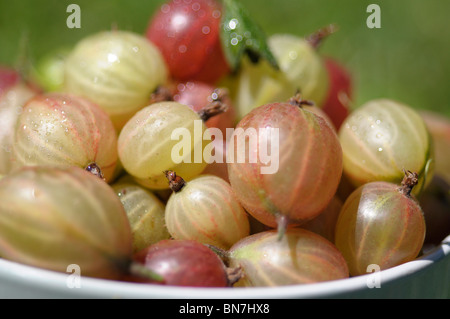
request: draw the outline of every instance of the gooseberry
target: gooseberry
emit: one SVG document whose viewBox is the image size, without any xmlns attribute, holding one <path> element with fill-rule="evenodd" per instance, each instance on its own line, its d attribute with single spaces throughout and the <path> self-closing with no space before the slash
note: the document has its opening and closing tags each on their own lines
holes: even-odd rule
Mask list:
<svg viewBox="0 0 450 319">
<path fill-rule="evenodd" d="M 125 176 L 113 184 L 112 187 L 123 205 L 129 221 L 131 229 L 133 241 L 133 252 L 136 252 L 162 240 L 170 238 L 170 235 L 165 224 L 165 206 L 158 197 L 147 189 L 135 183 L 132 179 Z"/>
<path fill-rule="evenodd" d="M 234 286 L 259 287 L 269 287 L 287 285 L 313 283 L 348 278 L 349 274 L 346 262 L 339 250 L 330 242 L 317 234 L 301 228 L 287 230 L 285 235 L 280 241 L 276 231 L 272 230 L 260 232 L 242 239 L 230 248 L 225 254 L 230 267 L 240 267 L 242 271 L 242 277 Z"/>
<path fill-rule="evenodd" d="M 210 116 L 205 114 L 211 111 L 220 113 L 224 109 L 216 108 L 217 104 L 212 104 L 212 109 L 206 108 L 199 113 L 195 112 L 188 106 L 172 101 L 167 101 L 151 104 L 138 112 L 127 122 L 120 133 L 118 140 L 118 153 L 124 169 L 142 185 L 152 189 L 165 189 L 169 187 L 164 171 L 174 170 L 187 181 L 200 174 L 205 168 L 210 155 L 204 148 L 212 141 L 204 122 Z"/>
<path fill-rule="evenodd" d="M 410 192 L 418 184 L 418 175 L 407 170 L 401 185 L 380 181 L 367 183 L 361 186 L 352 193 L 345 202 L 338 217 L 335 233 L 335 244 L 342 253 L 349 267 L 350 275 L 354 276 L 366 274 L 371 266 L 375 265 L 382 270 L 390 268 L 415 259 L 421 250 L 424 242 L 426 228 L 423 212 L 418 202 Z"/>
<path fill-rule="evenodd" d="M 178 81 L 200 81 L 212 84 L 229 72 L 229 67 L 225 59 L 222 49 L 219 35 L 222 12 L 222 7 L 220 3 L 214 0 L 198 0 L 194 2 L 187 0 L 172 0 L 164 3 L 152 18 L 146 32 L 146 37 L 159 48 L 167 64 L 171 76 Z"/>
<path fill-rule="evenodd" d="M 88 100 L 74 95 L 62 93 L 46 93 L 48 94 L 37 95 L 31 99 L 24 105 L 22 113 L 18 117 L 15 129 L 13 149 L 14 168 L 31 165 L 77 166 L 95 172 L 109 182 L 112 178 L 115 170 L 117 159 L 117 137 L 112 122 L 106 113 L 99 107 Z"/>
<path fill-rule="evenodd" d="M 168 171 L 166 175 L 173 193 L 167 202 L 165 214 L 166 225 L 171 236 L 176 239 L 196 240 L 202 243 L 212 245 L 224 249 L 228 249 L 236 242 L 244 237 L 249 235 L 249 223 L 247 214 L 235 196 L 231 187 L 227 182 L 217 176 L 209 175 L 201 175 L 187 182 L 173 171 Z"/>
<path fill-rule="evenodd" d="M 68 266 L 74 264 L 80 266 L 82 276 L 116 279 L 125 272 L 131 259 L 131 234 L 126 214 L 117 196 L 108 185 L 98 178 L 77 167 L 58 168 L 47 166 L 30 166 L 11 173 L 0 180 L 0 253 L 3 258 L 33 266 L 62 272 L 66 272 Z"/>
<path fill-rule="evenodd" d="M 236 279 L 230 279 L 229 273 L 228 269 L 218 255 L 205 245 L 193 240 L 180 240 L 171 239 L 167 240 L 163 240 L 148 247 L 135 254 L 133 258 L 164 278 L 163 284 L 175 286 L 206 287 L 228 287 L 232 285 Z M 236 272 L 232 271 L 230 274 Z"/>
<path fill-rule="evenodd" d="M 342 172 L 342 150 L 335 132 L 322 117 L 303 109 L 300 105 L 308 101 L 294 98 L 288 103 L 273 103 L 258 107 L 252 111 L 239 122 L 232 136 L 227 150 L 229 179 L 235 193 L 247 212 L 266 225 L 284 230 L 286 223 L 303 223 L 317 216 L 329 203 L 335 194 Z M 242 154 L 242 159 L 235 159 L 236 154 Z"/>
<path fill-rule="evenodd" d="M 357 187 L 365 183 L 375 181 L 385 181 L 399 184 L 402 180 L 404 175 L 403 170 L 408 169 L 419 174 L 419 184 L 414 189 L 414 194 L 419 194 L 426 185 L 425 180 L 431 180 L 433 173 L 433 157 L 433 150 L 430 135 L 423 120 L 415 110 L 405 104 L 389 99 L 376 99 L 367 102 L 351 113 L 344 122 L 339 131 L 339 138 L 343 149 L 344 173 L 352 184 Z"/>
<path fill-rule="evenodd" d="M 322 106 L 327 94 L 329 83 L 327 71 L 324 62 L 313 46 L 304 38 L 288 34 L 274 34 L 267 39 L 270 48 L 278 63 L 280 70 L 275 69 L 264 59 L 255 64 L 247 57 L 243 58 L 240 69 L 236 76 L 225 79 L 224 85 L 230 87 L 230 92 L 239 120 L 255 108 L 265 104 L 288 100 L 299 89 L 305 99 L 313 101 L 318 107 Z"/>
<path fill-rule="evenodd" d="M 112 120 L 118 132 L 123 126 L 137 111 L 146 106 L 152 92 L 160 85 L 165 83 L 167 79 L 167 68 L 158 48 L 143 36 L 129 31 L 114 30 L 96 33 L 84 38 L 76 44 L 73 50 L 66 59 L 64 82 L 64 91 L 85 97 L 97 104 L 106 111 Z"/>
</svg>

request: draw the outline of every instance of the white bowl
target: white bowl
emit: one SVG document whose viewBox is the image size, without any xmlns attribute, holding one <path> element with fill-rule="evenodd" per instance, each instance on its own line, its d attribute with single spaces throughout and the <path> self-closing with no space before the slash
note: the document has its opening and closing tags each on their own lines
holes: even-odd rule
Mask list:
<svg viewBox="0 0 450 319">
<path fill-rule="evenodd" d="M 280 298 L 284 299 L 295 298 L 443 298 L 450 299 L 450 234 L 441 244 L 415 260 L 383 271 L 346 279 L 313 284 L 285 286 L 272 288 L 189 288 L 118 282 L 92 278 L 80 278 L 79 287 L 73 287 L 71 273 L 64 274 L 23 265 L 0 259 L 0 298 L 59 298 L 100 298 L 105 299 L 109 298 L 188 299 L 269 299 Z"/>
</svg>

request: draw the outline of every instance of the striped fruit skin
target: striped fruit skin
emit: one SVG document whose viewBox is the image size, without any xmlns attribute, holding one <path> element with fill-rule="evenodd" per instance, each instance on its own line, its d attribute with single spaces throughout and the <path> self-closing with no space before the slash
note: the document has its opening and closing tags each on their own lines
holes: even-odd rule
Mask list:
<svg viewBox="0 0 450 319">
<path fill-rule="evenodd" d="M 345 202 L 340 212 L 336 226 L 335 243 L 337 247 L 342 253 L 347 262 L 351 276 L 367 274 L 367 267 L 373 264 L 377 265 L 383 270 L 412 260 L 417 257 L 422 247 L 425 236 L 425 222 L 422 209 L 418 203 L 413 197 L 405 195 L 398 191 L 398 185 L 386 182 L 371 182 L 360 187 L 353 192 Z"/>
<path fill-rule="evenodd" d="M 157 48 L 143 36 L 127 31 L 117 31 L 100 32 L 89 36 L 81 40 L 69 55 L 65 63 L 64 88 L 66 92 L 77 94 L 86 97 L 104 109 L 111 118 L 117 130 L 120 130 L 129 118 L 138 110 L 147 105 L 149 96 L 157 87 L 165 82 L 167 78 L 167 68 L 161 54 Z"/>
<path fill-rule="evenodd" d="M 328 92 L 329 82 L 327 71 L 321 58 L 306 39 L 291 34 L 273 34 L 268 39 L 268 44 L 277 61 L 281 71 L 277 71 L 264 60 L 256 64 L 250 62 L 248 58 L 244 58 L 238 75 L 224 80 L 232 82 L 225 85 L 230 87 L 231 94 L 239 120 L 255 108 L 265 104 L 286 101 L 299 89 L 304 99 L 313 101 L 318 107 L 322 106 Z"/>
<path fill-rule="evenodd" d="M 272 227 L 277 227 L 277 216 L 282 215 L 287 216 L 291 223 L 302 223 L 315 217 L 324 210 L 335 194 L 342 174 L 342 150 L 335 132 L 324 119 L 311 112 L 287 103 L 275 103 L 262 106 L 254 110 L 241 120 L 237 127 L 244 129 L 235 131 L 232 138 L 244 140 L 243 135 L 248 128 L 256 128 L 257 132 L 259 128 L 279 128 L 279 150 L 274 149 L 279 155 L 279 163 L 278 170 L 272 174 L 261 174 L 261 168 L 267 166 L 259 160 L 255 163 L 251 163 L 247 151 L 244 163 L 238 163 L 236 159 L 228 159 L 228 171 L 230 182 L 235 193 L 241 203 L 247 211 L 262 223 Z M 260 134 L 259 143 L 263 145 L 271 142 L 267 134 Z M 234 142 L 234 155 L 238 153 L 238 143 Z M 229 143 L 228 154 L 233 154 L 229 151 L 233 145 Z M 258 152 L 256 148 L 251 152 Z"/>
<path fill-rule="evenodd" d="M 82 276 L 119 279 L 132 256 L 131 245 L 131 234 L 126 214 L 118 198 L 107 183 L 88 172 L 77 167 L 59 168 L 47 166 L 25 167 L 6 176 L 0 180 L 0 254 L 3 258 L 24 264 L 61 272 L 66 272 L 68 266 L 75 263 L 80 267 Z"/>
<path fill-rule="evenodd" d="M 117 136 L 111 121 L 106 113 L 96 105 L 81 97 L 64 93 L 49 93 L 35 96 L 24 105 L 23 110 L 18 119 L 15 131 L 13 150 L 14 168 L 18 168 L 27 165 L 41 165 L 74 166 L 85 168 L 94 161 L 101 169 L 105 179 L 108 183 L 112 179 L 118 157 L 117 152 Z"/>
<path fill-rule="evenodd" d="M 210 244 L 226 250 L 230 248 L 237 241 L 249 235 L 250 228 L 247 214 L 236 198 L 229 184 L 221 178 L 211 175 L 203 175 L 189 181 L 179 192 L 174 192 L 170 197 L 166 206 L 166 224 L 170 234 L 176 239 L 195 240 L 205 244 Z"/>
<path fill-rule="evenodd" d="M 12 148 L 14 141 L 14 129 L 18 118 L 22 111 L 24 105 L 29 99 L 38 94 L 35 90 L 21 83 L 12 86 L 2 94 L 0 94 L 0 170 L 0 174 L 7 174 L 11 171 L 13 164 Z"/>
<path fill-rule="evenodd" d="M 419 174 L 419 183 L 413 190 L 414 194 L 419 194 L 425 185 L 425 171 L 428 160 L 433 159 L 433 148 L 429 133 L 424 122 L 418 113 L 410 107 L 396 101 L 388 99 L 376 99 L 368 102 L 357 109 L 349 115 L 342 125 L 339 131 L 339 138 L 343 149 L 344 167 L 344 173 L 352 184 L 357 187 L 365 183 L 376 181 L 384 181 L 399 184 L 402 180 L 404 175 L 403 168 Z M 433 167 L 431 166 L 426 177 L 427 182 L 432 179 Z"/>
<path fill-rule="evenodd" d="M 313 283 L 348 278 L 349 274 L 347 265 L 342 255 L 333 244 L 319 235 L 304 229 L 298 228 L 296 229 L 288 229 L 282 239 L 278 240 L 278 234 L 275 230 L 264 231 L 247 237 L 232 246 L 229 251 L 229 267 L 241 267 L 243 272 L 242 277 L 234 286 L 259 287 L 270 287 L 286 285 L 303 284 Z"/>
<path fill-rule="evenodd" d="M 165 206 L 153 193 L 137 184 L 122 179 L 111 185 L 124 207 L 130 224 L 133 238 L 133 252 L 135 253 L 144 248 L 161 240 L 170 238 L 165 222 Z"/>
<path fill-rule="evenodd" d="M 175 102 L 162 102 L 149 105 L 138 112 L 130 119 L 119 134 L 118 143 L 118 154 L 124 168 L 140 184 L 151 189 L 168 189 L 169 185 L 163 171 L 172 170 L 187 180 L 199 175 L 205 168 L 207 164 L 203 155 L 203 150 L 210 141 L 202 138 L 205 133 L 208 137 L 205 124 L 201 122 L 201 132 L 195 132 L 195 121 L 201 121 L 198 114 L 185 105 Z M 172 150 L 184 142 L 189 142 L 182 137 L 171 139 L 172 133 L 177 129 L 186 129 L 190 133 L 190 149 L 184 154 L 181 163 L 177 163 L 172 157 Z"/>
</svg>

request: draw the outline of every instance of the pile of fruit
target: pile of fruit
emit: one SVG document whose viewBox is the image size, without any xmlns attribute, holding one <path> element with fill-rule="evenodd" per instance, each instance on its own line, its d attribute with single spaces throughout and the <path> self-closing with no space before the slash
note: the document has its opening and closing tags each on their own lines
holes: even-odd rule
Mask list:
<svg viewBox="0 0 450 319">
<path fill-rule="evenodd" d="M 145 35 L 123 30 L 104 31 L 86 37 L 69 50 L 50 58 L 24 75 L 9 67 L 0 67 L 0 175 L 0 258 L 65 273 L 69 265 L 78 264 L 83 276 L 155 285 L 234 287 L 277 286 L 328 281 L 366 274 L 375 265 L 382 270 L 416 259 L 428 245 L 438 245 L 450 232 L 450 160 L 450 119 L 413 108 L 391 99 L 377 99 L 352 108 L 352 74 L 337 60 L 320 55 L 320 43 L 337 30 L 332 24 L 307 37 L 278 33 L 267 38 L 242 5 L 232 0 L 173 0 L 163 4 L 151 18 Z"/>
</svg>

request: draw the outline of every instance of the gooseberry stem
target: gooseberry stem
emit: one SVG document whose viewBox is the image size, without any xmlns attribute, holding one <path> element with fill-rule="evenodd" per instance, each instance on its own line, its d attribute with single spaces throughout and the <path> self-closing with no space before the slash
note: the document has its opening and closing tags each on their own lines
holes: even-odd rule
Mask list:
<svg viewBox="0 0 450 319">
<path fill-rule="evenodd" d="M 240 267 L 231 267 L 233 268 L 227 267 L 226 270 L 227 279 L 228 283 L 229 286 L 233 286 L 235 283 L 241 279 L 243 274 L 242 272 L 242 268 Z"/>
<path fill-rule="evenodd" d="M 227 89 L 221 88 L 216 88 L 211 95 L 212 102 L 197 112 L 201 119 L 205 122 L 212 117 L 225 112 L 228 110 L 228 105 L 226 105 L 223 101 L 226 96 L 228 93 Z"/>
<path fill-rule="evenodd" d="M 242 276 L 242 270 L 240 266 L 236 267 L 226 267 L 226 271 L 228 284 L 229 286 L 233 286 Z M 229 261 L 230 255 L 228 251 L 213 245 L 209 244 L 205 244 L 208 248 L 212 250 L 224 263 L 224 264 L 228 265 Z"/>
<path fill-rule="evenodd" d="M 105 180 L 104 176 L 100 167 L 94 162 L 90 163 L 86 166 L 85 170 L 91 173 L 96 176 L 97 176 L 103 180 Z"/>
<path fill-rule="evenodd" d="M 156 88 L 156 89 L 152 94 L 150 100 L 150 104 L 167 101 L 174 101 L 174 98 L 172 92 L 168 87 L 161 85 Z"/>
<path fill-rule="evenodd" d="M 288 103 L 294 106 L 297 106 L 301 108 L 304 105 L 313 106 L 314 104 L 314 102 L 313 101 L 305 100 L 303 99 L 299 90 L 297 90 L 296 94 L 288 100 Z"/>
<path fill-rule="evenodd" d="M 289 222 L 289 220 L 287 216 L 282 214 L 278 214 L 276 219 L 277 221 L 277 229 L 278 235 L 277 240 L 280 241 L 284 236 L 286 232 L 287 227 Z"/>
<path fill-rule="evenodd" d="M 224 261 L 228 261 L 229 255 L 228 251 L 225 250 L 216 246 L 209 244 L 204 244 L 215 253 Z"/>
<path fill-rule="evenodd" d="M 335 24 L 331 24 L 327 26 L 318 30 L 310 35 L 306 37 L 307 40 L 313 48 L 317 49 L 322 43 L 325 38 L 334 33 L 338 30 L 338 26 Z"/>
<path fill-rule="evenodd" d="M 169 182 L 169 186 L 173 192 L 179 192 L 186 184 L 185 180 L 181 177 L 177 175 L 174 171 L 166 170 L 164 173 Z"/>
<path fill-rule="evenodd" d="M 402 181 L 401 185 L 398 189 L 398 191 L 407 196 L 410 196 L 412 190 L 418 183 L 418 174 L 414 172 L 412 172 L 408 170 L 403 169 L 403 171 L 405 175 Z"/>
</svg>

